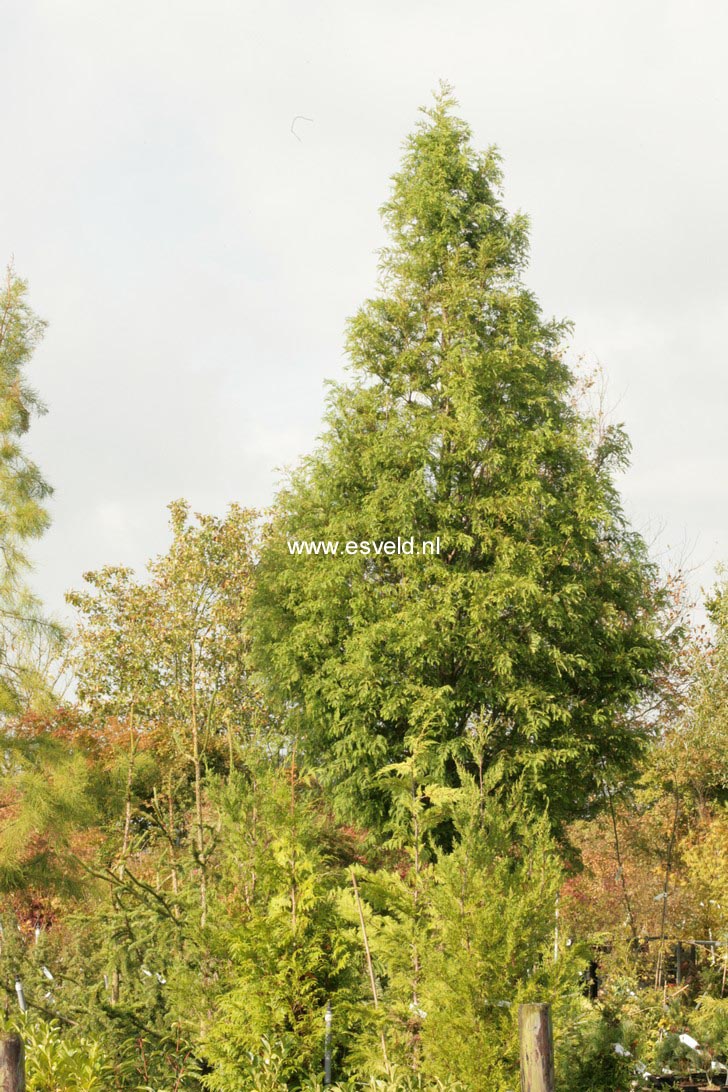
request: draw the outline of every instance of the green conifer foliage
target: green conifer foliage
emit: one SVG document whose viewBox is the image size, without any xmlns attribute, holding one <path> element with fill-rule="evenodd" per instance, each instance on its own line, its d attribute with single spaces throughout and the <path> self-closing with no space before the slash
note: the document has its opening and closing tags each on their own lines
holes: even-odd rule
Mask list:
<svg viewBox="0 0 728 1092">
<path fill-rule="evenodd" d="M 408 739 L 426 734 L 441 745 L 444 777 L 455 779 L 447 753 L 480 716 L 492 723 L 490 762 L 499 761 L 508 776 L 525 778 L 532 797 L 549 802 L 555 824 L 579 811 L 596 787 L 595 773 L 605 755 L 618 767 L 628 767 L 640 746 L 624 715 L 644 691 L 664 651 L 655 622 L 660 597 L 643 542 L 625 521 L 613 477 L 628 455 L 628 441 L 618 428 L 599 430 L 575 408 L 573 378 L 562 356 L 566 324 L 547 321 L 521 279 L 527 252 L 527 222 L 503 207 L 499 159 L 493 150 L 478 154 L 448 92 L 443 90 L 406 143 L 403 162 L 383 213 L 391 244 L 381 252 L 381 292 L 362 307 L 349 326 L 350 383 L 332 387 L 324 438 L 281 492 L 259 571 L 255 626 L 258 663 L 311 759 L 322 766 L 341 812 L 372 824 L 383 818 L 387 798 L 375 778 L 379 768 L 405 758 Z M 415 538 L 413 555 L 346 552 L 345 542 L 395 539 Z M 337 555 L 291 553 L 291 540 L 338 540 Z M 438 538 L 441 552 L 422 554 L 419 544 Z"/>
<path fill-rule="evenodd" d="M 345 881 L 340 864 L 331 858 L 327 825 L 330 821 L 317 800 L 315 787 L 297 766 L 294 755 L 282 766 L 256 764 L 252 755 L 247 780 L 236 776 L 219 795 L 223 844 L 218 865 L 224 897 L 220 899 L 211 927 L 226 988 L 218 1000 L 215 1013 L 203 1035 L 203 1055 L 212 1068 L 204 1086 L 219 1092 L 258 1087 L 253 1078 L 259 1059 L 269 1046 L 279 1057 L 278 1087 L 298 1088 L 302 1075 L 323 1070 L 324 1013 L 328 1002 L 332 1003 L 338 1023 L 334 1049 L 340 1066 L 358 1026 L 357 1002 L 360 977 L 356 929 L 343 918 L 338 905 L 337 891 Z"/>
<path fill-rule="evenodd" d="M 73 834 L 88 827 L 97 819 L 99 782 L 89 767 L 88 759 L 79 751 L 57 739 L 41 735 L 31 738 L 15 731 L 0 736 L 2 748 L 0 760 L 0 800 L 3 816 L 0 826 L 0 892 L 5 893 L 35 888 L 74 897 L 81 887 L 81 873 L 72 846 Z"/>
<path fill-rule="evenodd" d="M 426 976 L 430 934 L 432 864 L 434 853 L 434 832 L 448 815 L 461 790 L 444 787 L 438 783 L 438 771 L 432 760 L 437 748 L 431 739 L 412 740 L 411 752 L 403 761 L 383 768 L 380 780 L 391 801 L 390 822 L 392 834 L 388 844 L 388 866 L 362 876 L 362 887 L 367 902 L 375 912 L 370 926 L 372 951 L 381 971 L 383 1009 L 386 1014 L 382 1051 L 376 1043 L 370 1057 L 391 1072 L 391 1065 L 402 1065 L 415 1071 L 421 1067 L 422 991 Z"/>
<path fill-rule="evenodd" d="M 466 780 L 454 812 L 458 843 L 450 854 L 440 854 L 433 868 L 430 885 L 428 946 L 423 954 L 420 1039 L 424 1070 L 432 1077 L 447 1075 L 472 1089 L 485 1086 L 493 1092 L 505 1092 L 518 1086 L 518 1005 L 526 1001 L 551 1002 L 559 1033 L 572 1023 L 581 1003 L 579 977 L 586 965 L 585 950 L 557 938 L 558 895 L 564 877 L 546 817 L 529 815 L 517 790 L 506 799 L 481 795 L 475 782 Z"/>
<path fill-rule="evenodd" d="M 25 454 L 21 441 L 29 429 L 33 414 L 44 413 L 44 407 L 35 391 L 28 385 L 25 370 L 43 332 L 44 324 L 32 311 L 26 299 L 27 285 L 9 268 L 4 282 L 0 287 L 0 713 L 14 713 L 44 689 L 40 672 L 32 666 L 34 646 L 43 638 L 58 639 L 54 629 L 43 622 L 37 602 L 27 589 L 24 578 L 28 565 L 26 546 L 28 541 L 41 535 L 48 525 L 49 517 L 44 503 L 51 490 L 37 466 Z"/>
</svg>

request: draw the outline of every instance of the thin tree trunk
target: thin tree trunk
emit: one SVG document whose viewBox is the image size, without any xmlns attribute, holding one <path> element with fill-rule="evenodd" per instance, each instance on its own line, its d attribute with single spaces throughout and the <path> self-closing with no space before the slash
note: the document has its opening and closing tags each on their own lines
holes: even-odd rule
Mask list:
<svg viewBox="0 0 728 1092">
<path fill-rule="evenodd" d="M 680 799 L 678 790 L 675 789 L 675 811 L 667 853 L 665 875 L 662 894 L 662 906 L 660 932 L 660 942 L 655 977 L 655 990 L 661 985 L 664 954 L 669 884 L 672 864 L 672 860 L 680 811 Z"/>
<path fill-rule="evenodd" d="M 291 905 L 292 931 L 295 936 L 297 926 L 297 908 L 296 851 L 295 780 L 296 775 L 295 760 L 295 745 L 292 752 L 290 777 L 291 791 L 290 804 L 291 826 Z"/>
<path fill-rule="evenodd" d="M 418 940 L 419 936 L 419 891 L 421 866 L 420 857 L 420 831 L 418 811 L 419 803 L 417 780 L 413 776 L 412 784 L 413 820 L 414 879 L 412 900 L 413 904 L 413 920 L 414 934 L 412 948 L 412 1004 L 411 1009 L 414 1022 L 419 1020 L 419 983 L 421 970 Z M 415 1072 L 419 1069 L 419 1038 L 414 1025 L 412 1039 L 412 1065 Z"/>
<path fill-rule="evenodd" d="M 229 764 L 228 777 L 228 784 L 231 784 L 235 767 L 233 733 L 230 717 L 226 717 L 227 738 L 228 744 L 228 760 Z"/>
<path fill-rule="evenodd" d="M 177 865 L 177 858 L 175 842 L 174 807 L 172 788 L 172 773 L 170 769 L 167 778 L 168 823 L 168 837 L 170 849 L 171 875 L 173 892 L 176 898 L 179 893 L 179 887 Z"/>
<path fill-rule="evenodd" d="M 202 773 L 196 695 L 196 654 L 194 641 L 191 645 L 191 711 L 192 755 L 194 774 L 195 818 L 195 838 L 200 871 L 200 902 L 201 912 L 200 923 L 203 929 L 206 923 L 207 910 L 206 869 L 204 833 L 202 793 Z"/>
<path fill-rule="evenodd" d="M 119 868 L 119 878 L 123 879 L 125 871 L 125 866 L 130 847 L 131 837 L 132 805 L 132 793 L 134 769 L 136 752 L 136 738 L 134 734 L 134 709 L 133 704 L 130 711 L 129 732 L 129 758 L 125 790 L 124 809 L 124 826 Z"/>
<path fill-rule="evenodd" d="M 624 868 L 620 845 L 616 816 L 613 799 L 605 780 L 604 785 L 604 790 L 608 801 L 613 829 L 615 848 L 615 852 L 623 895 L 633 939 L 636 940 L 638 935 L 624 872 Z"/>
<path fill-rule="evenodd" d="M 129 853 L 131 841 L 132 797 L 133 778 L 136 752 L 136 738 L 134 734 L 134 706 L 132 702 L 129 718 L 129 757 L 124 800 L 124 826 L 118 873 L 120 881 L 124 879 L 126 863 Z M 120 996 L 120 973 L 118 963 L 115 963 L 112 971 L 110 997 L 111 1005 L 118 1005 Z M 115 909 L 119 908 L 118 896 L 114 893 L 111 898 Z"/>
</svg>

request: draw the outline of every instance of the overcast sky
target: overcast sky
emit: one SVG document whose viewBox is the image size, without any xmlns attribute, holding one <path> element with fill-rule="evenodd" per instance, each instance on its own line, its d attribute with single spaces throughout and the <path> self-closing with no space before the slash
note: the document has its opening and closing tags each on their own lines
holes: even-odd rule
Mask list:
<svg viewBox="0 0 728 1092">
<path fill-rule="evenodd" d="M 409 0 L 351 3 L 196 0 L 6 0 L 0 9 L 0 81 L 3 85 L 0 262 L 13 255 L 17 272 L 29 280 L 33 307 L 50 323 L 30 375 L 50 410 L 29 432 L 26 445 L 55 487 L 52 529 L 36 550 L 35 587 L 56 610 L 84 570 L 112 562 L 139 566 L 167 546 L 166 503 L 183 495 L 199 510 L 221 513 L 232 499 L 256 507 L 271 502 L 279 472 L 310 449 L 320 426 L 325 379 L 342 377 L 344 322 L 375 288 L 376 248 L 384 242 L 378 214 L 406 136 L 441 77 L 451 82 L 479 147 L 496 143 L 504 156 L 506 204 L 532 217 L 532 262 L 527 279 L 547 312 L 574 320 L 573 351 L 607 372 L 610 406 L 633 440 L 633 467 L 621 482 L 627 509 L 661 559 L 688 554 L 694 589 L 711 584 L 716 563 L 728 559 L 728 385 L 725 355 L 728 287 L 728 80 L 725 57 L 728 17 L 726 0 L 613 0 L 608 4 L 558 0 Z"/>
</svg>

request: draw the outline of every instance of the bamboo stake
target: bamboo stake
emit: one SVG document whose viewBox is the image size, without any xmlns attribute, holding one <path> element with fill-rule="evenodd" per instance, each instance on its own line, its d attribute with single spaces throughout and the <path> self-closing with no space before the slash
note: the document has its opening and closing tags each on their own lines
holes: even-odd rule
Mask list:
<svg viewBox="0 0 728 1092">
<path fill-rule="evenodd" d="M 371 953 L 369 945 L 361 900 L 355 874 L 351 870 L 351 876 L 360 922 L 373 1000 L 374 1008 L 378 1009 L 378 997 Z M 381 1042 L 384 1065 L 386 1074 L 390 1076 L 390 1069 L 387 1055 L 385 1038 L 383 1030 L 381 1036 Z"/>
</svg>

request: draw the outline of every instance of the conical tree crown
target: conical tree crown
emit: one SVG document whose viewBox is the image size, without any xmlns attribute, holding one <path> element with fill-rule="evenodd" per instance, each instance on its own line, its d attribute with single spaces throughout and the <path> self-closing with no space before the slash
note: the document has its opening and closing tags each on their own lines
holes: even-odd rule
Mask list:
<svg viewBox="0 0 728 1092">
<path fill-rule="evenodd" d="M 536 300 L 520 281 L 527 248 L 527 222 L 502 206 L 498 156 L 474 152 L 467 126 L 454 115 L 451 97 L 444 91 L 410 138 L 384 214 L 392 244 L 382 252 L 380 292 L 350 321 L 348 339 L 353 381 L 333 387 L 323 441 L 282 492 L 260 570 L 256 624 L 258 653 L 272 689 L 278 692 L 312 756 L 320 758 L 342 807 L 369 818 L 379 809 L 377 770 L 406 753 L 411 739 L 427 734 L 441 743 L 442 777 L 450 777 L 452 753 L 477 718 L 492 725 L 492 756 L 513 776 L 526 772 L 536 792 L 565 814 L 579 808 L 595 784 L 595 761 L 607 755 L 626 764 L 637 748 L 635 735 L 625 727 L 625 713 L 642 692 L 663 649 L 655 631 L 654 575 L 640 539 L 626 526 L 613 480 L 614 467 L 626 458 L 627 442 L 620 430 L 608 430 L 596 444 L 592 424 L 578 414 L 571 395 L 572 377 L 562 357 L 563 324 L 544 321 Z M 412 553 L 386 553 L 384 539 L 412 544 Z"/>
<path fill-rule="evenodd" d="M 411 283 L 426 287 L 459 269 L 491 278 L 501 272 L 509 282 L 525 257 L 525 223 L 522 217 L 509 217 L 500 203 L 501 175 L 498 156 L 493 148 L 481 156 L 472 149 L 470 128 L 452 114 L 453 98 L 446 92 L 437 96 L 434 107 L 423 111 L 425 119 L 407 142 L 402 168 L 395 177 L 391 198 L 382 210 L 393 244 L 392 249 L 384 254 L 384 266 Z"/>
</svg>

